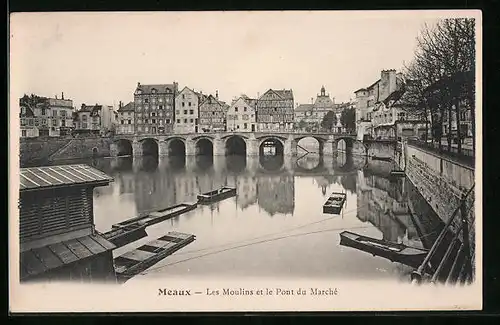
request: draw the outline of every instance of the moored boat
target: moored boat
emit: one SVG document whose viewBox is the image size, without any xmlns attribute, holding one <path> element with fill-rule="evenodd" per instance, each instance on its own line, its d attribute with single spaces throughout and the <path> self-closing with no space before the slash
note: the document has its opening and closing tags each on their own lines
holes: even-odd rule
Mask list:
<svg viewBox="0 0 500 325">
<path fill-rule="evenodd" d="M 346 200 L 346 194 L 344 193 L 337 192 L 333 192 L 323 206 L 323 213 L 334 214 L 339 214 L 341 211 Z"/>
<path fill-rule="evenodd" d="M 402 170 L 393 170 L 390 172 L 390 176 L 393 177 L 405 177 L 405 172 Z"/>
<path fill-rule="evenodd" d="M 126 220 L 122 222 L 112 225 L 113 229 L 118 229 L 123 227 L 137 225 L 141 225 L 150 226 L 169 219 L 194 209 L 197 207 L 197 202 L 192 203 L 183 203 L 175 205 L 159 210 Z"/>
<path fill-rule="evenodd" d="M 389 162 L 393 160 L 391 157 L 382 157 L 373 155 L 371 158 L 374 160 L 386 161 L 390 161 Z"/>
<path fill-rule="evenodd" d="M 101 234 L 104 238 L 111 242 L 118 247 L 123 246 L 147 236 L 145 229 L 147 225 L 142 225 L 134 224 L 136 225 L 131 225 L 118 228 L 113 228 L 109 231 Z"/>
<path fill-rule="evenodd" d="M 197 199 L 198 199 L 198 203 L 210 203 L 222 200 L 236 195 L 236 188 L 224 186 L 219 189 L 204 193 L 200 194 L 198 194 Z"/>
<path fill-rule="evenodd" d="M 196 239 L 195 235 L 176 232 L 169 232 L 169 233 L 138 248 L 125 253 L 119 256 L 114 259 L 115 270 L 118 280 L 123 283 L 138 274 L 146 270 L 170 255 L 192 242 Z"/>
<path fill-rule="evenodd" d="M 386 258 L 394 262 L 397 262 L 417 268 L 423 261 L 428 253 L 427 249 L 418 248 L 369 237 L 347 231 L 343 231 L 340 235 L 340 245 L 357 249 L 371 254 L 375 256 Z"/>
</svg>

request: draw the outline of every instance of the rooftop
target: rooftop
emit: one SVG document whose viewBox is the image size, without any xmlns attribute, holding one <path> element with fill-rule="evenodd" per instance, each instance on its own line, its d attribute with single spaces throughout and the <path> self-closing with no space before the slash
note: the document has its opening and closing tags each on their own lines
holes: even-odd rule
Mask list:
<svg viewBox="0 0 500 325">
<path fill-rule="evenodd" d="M 113 178 L 98 170 L 87 165 L 79 164 L 74 165 L 64 165 L 39 167 L 21 168 L 20 173 L 20 191 L 37 190 L 70 186 L 79 185 L 86 185 L 99 186 L 108 185 L 113 179 Z"/>
<path fill-rule="evenodd" d="M 151 94 L 154 90 L 158 93 L 174 93 L 175 87 L 176 89 L 176 84 L 154 84 L 146 85 L 138 84 L 136 89 L 142 91 L 142 94 Z"/>
<path fill-rule="evenodd" d="M 39 248 L 25 251 L 20 254 L 20 275 L 21 279 L 36 275 L 76 262 L 85 258 L 105 252 L 117 247 L 99 235 L 89 235 L 78 238 L 53 244 Z"/>
<path fill-rule="evenodd" d="M 125 112 L 129 111 L 133 112 L 134 110 L 134 104 L 133 102 L 129 102 L 129 103 L 121 107 L 116 111 L 121 112 Z"/>
<path fill-rule="evenodd" d="M 297 112 L 308 111 L 313 110 L 314 105 L 312 104 L 300 104 L 299 106 L 295 108 L 295 112 Z"/>
</svg>

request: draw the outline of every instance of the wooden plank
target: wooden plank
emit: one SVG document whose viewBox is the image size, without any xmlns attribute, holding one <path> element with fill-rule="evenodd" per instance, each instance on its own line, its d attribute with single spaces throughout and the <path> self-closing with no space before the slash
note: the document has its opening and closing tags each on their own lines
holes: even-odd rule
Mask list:
<svg viewBox="0 0 500 325">
<path fill-rule="evenodd" d="M 168 235 L 166 235 L 164 236 L 158 239 L 160 239 L 160 240 L 172 242 L 177 243 L 183 241 L 183 239 L 181 238 L 176 237 Z"/>
<path fill-rule="evenodd" d="M 61 266 L 64 265 L 62 261 L 47 247 L 44 247 L 33 250 L 33 252 L 44 265 L 47 269 L 53 269 Z"/>
<path fill-rule="evenodd" d="M 116 246 L 107 240 L 102 237 L 98 235 L 96 235 L 92 236 L 93 241 L 94 240 L 104 247 L 105 249 L 110 250 L 116 248 Z"/>
<path fill-rule="evenodd" d="M 42 273 L 46 271 L 45 267 L 32 251 L 27 251 L 22 253 L 21 254 L 21 264 L 29 275 L 34 275 Z"/>
<path fill-rule="evenodd" d="M 147 245 L 155 247 L 161 247 L 165 246 L 170 243 L 169 241 L 159 240 L 161 239 L 157 239 L 147 243 Z"/>
<path fill-rule="evenodd" d="M 88 249 L 94 254 L 98 254 L 103 252 L 107 250 L 104 247 L 94 240 L 89 236 L 84 236 L 86 237 L 78 238 L 78 241 Z"/>
<path fill-rule="evenodd" d="M 67 246 L 79 259 L 81 259 L 92 256 L 92 252 L 83 245 L 76 239 L 74 239 L 69 241 L 65 241 L 63 244 Z"/>
<path fill-rule="evenodd" d="M 57 243 L 48 246 L 49 249 L 65 264 L 74 263 L 72 262 L 78 261 L 78 257 L 67 247 L 61 243 Z"/>
<path fill-rule="evenodd" d="M 129 259 L 137 261 L 143 261 L 151 257 L 156 255 L 156 254 L 149 252 L 138 250 L 134 250 L 125 253 L 122 255 L 120 257 Z"/>
</svg>

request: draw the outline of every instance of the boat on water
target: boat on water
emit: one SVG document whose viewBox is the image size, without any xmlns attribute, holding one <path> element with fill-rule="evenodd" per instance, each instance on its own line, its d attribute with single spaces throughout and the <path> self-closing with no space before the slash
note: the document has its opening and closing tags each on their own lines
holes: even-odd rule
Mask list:
<svg viewBox="0 0 500 325">
<path fill-rule="evenodd" d="M 119 256 L 114 259 L 115 271 L 119 282 L 123 283 L 138 274 L 144 271 L 185 246 L 192 242 L 196 239 L 195 235 L 176 232 L 172 231 L 161 237 L 137 248 L 127 252 Z"/>
<path fill-rule="evenodd" d="M 343 231 L 340 235 L 340 245 L 355 248 L 362 251 L 367 252 L 375 256 L 386 258 L 394 262 L 397 262 L 417 268 L 421 265 L 429 251 L 430 250 L 407 246 L 405 245 L 377 239 L 361 235 L 347 231 Z"/>
<path fill-rule="evenodd" d="M 330 195 L 330 196 L 323 206 L 323 213 L 334 214 L 339 214 L 341 211 L 346 200 L 346 193 L 335 192 Z"/>
<path fill-rule="evenodd" d="M 236 195 L 236 188 L 224 186 L 220 188 L 219 189 L 197 195 L 198 203 L 211 203 L 225 199 Z"/>
<path fill-rule="evenodd" d="M 104 238 L 111 242 L 118 247 L 126 245 L 130 243 L 138 240 L 147 236 L 146 229 L 145 231 L 146 225 L 133 224 L 133 225 L 124 226 L 119 228 L 111 227 L 113 228 L 109 231 L 101 234 Z"/>
<path fill-rule="evenodd" d="M 387 161 L 389 162 L 393 160 L 391 157 L 382 157 L 373 155 L 371 158 L 374 160 Z"/>
<path fill-rule="evenodd" d="M 405 177 L 405 172 L 402 170 L 393 170 L 390 172 L 390 176 L 393 177 Z"/>
<path fill-rule="evenodd" d="M 125 227 L 137 225 L 142 226 L 140 225 L 150 226 L 164 221 L 177 216 L 192 210 L 197 207 L 197 202 L 192 203 L 183 203 L 175 205 L 159 210 L 135 217 L 113 225 L 112 226 L 113 229 L 117 229 Z"/>
</svg>

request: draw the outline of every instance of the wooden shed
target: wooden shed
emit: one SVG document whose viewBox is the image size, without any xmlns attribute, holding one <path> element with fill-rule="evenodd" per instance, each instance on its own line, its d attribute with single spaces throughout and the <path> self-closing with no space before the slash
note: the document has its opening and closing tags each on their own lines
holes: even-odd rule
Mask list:
<svg viewBox="0 0 500 325">
<path fill-rule="evenodd" d="M 20 281 L 36 280 L 116 281 L 112 252 L 115 246 L 101 236 L 95 231 L 93 209 L 93 191 L 95 187 L 108 185 L 113 179 L 101 171 L 86 165 L 81 164 L 25 168 L 20 170 L 19 227 L 20 249 Z"/>
</svg>

